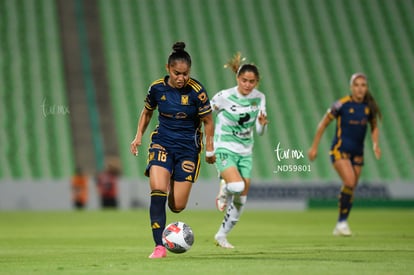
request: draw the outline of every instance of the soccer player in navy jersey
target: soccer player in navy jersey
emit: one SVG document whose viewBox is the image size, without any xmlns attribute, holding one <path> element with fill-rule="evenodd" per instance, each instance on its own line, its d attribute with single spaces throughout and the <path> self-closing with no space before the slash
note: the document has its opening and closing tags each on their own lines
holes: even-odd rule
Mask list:
<svg viewBox="0 0 414 275">
<path fill-rule="evenodd" d="M 200 165 L 200 155 L 203 145 L 203 136 L 201 130 L 202 124 L 204 128 L 206 153 L 206 162 L 211 164 L 215 162 L 213 138 L 214 134 L 214 124 L 209 99 L 206 91 L 201 83 L 190 77 L 191 57 L 185 50 L 185 42 L 178 42 L 173 45 L 173 51 L 170 55 L 166 67 L 168 75 L 155 81 L 151 84 L 145 100 L 145 105 L 139 118 L 136 136 L 130 146 L 131 153 L 137 155 L 142 138 L 156 108 L 158 108 L 158 116 L 159 124 L 151 135 L 151 142 L 148 154 L 148 164 L 144 174 L 149 177 L 151 193 L 150 210 L 150 219 L 155 247 L 149 258 L 161 258 L 166 257 L 166 250 L 162 243 L 162 233 L 166 224 L 166 214 L 165 205 L 168 197 L 168 206 L 173 213 L 180 213 L 186 206 L 192 186 L 198 177 Z"/>
<path fill-rule="evenodd" d="M 333 140 L 330 152 L 331 160 L 336 171 L 340 177 L 343 183 L 339 196 L 339 215 L 337 223 L 334 229 L 333 234 L 337 236 L 350 236 L 352 233 L 347 222 L 348 217 L 352 206 L 354 192 L 358 182 L 364 162 L 364 141 L 367 129 L 368 122 L 371 127 L 371 135 L 375 157 L 379 159 L 381 155 L 381 151 L 378 143 L 379 135 L 379 131 L 377 125 L 377 117 L 381 119 L 381 112 L 375 100 L 369 91 L 367 77 L 361 73 L 356 73 L 351 76 L 350 82 L 351 90 L 351 94 L 336 101 L 327 112 L 319 124 L 311 147 L 308 154 L 310 160 L 314 160 L 317 157 L 318 145 L 323 134 L 330 122 L 336 119 L 336 133 Z"/>
</svg>

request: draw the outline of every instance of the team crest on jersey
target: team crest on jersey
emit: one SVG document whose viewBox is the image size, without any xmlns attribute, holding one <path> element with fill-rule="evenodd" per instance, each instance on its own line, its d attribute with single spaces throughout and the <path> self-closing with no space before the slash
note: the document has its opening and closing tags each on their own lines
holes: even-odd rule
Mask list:
<svg viewBox="0 0 414 275">
<path fill-rule="evenodd" d="M 370 110 L 369 107 L 365 107 L 365 114 L 368 115 L 370 114 Z"/>
<path fill-rule="evenodd" d="M 162 95 L 161 98 L 162 101 L 165 101 L 166 100 L 166 96 L 164 95 Z"/>
<path fill-rule="evenodd" d="M 188 95 L 181 95 L 181 105 L 189 105 L 189 99 Z"/>
<path fill-rule="evenodd" d="M 349 113 L 353 114 L 354 112 L 354 108 L 350 108 L 349 111 Z"/>
</svg>

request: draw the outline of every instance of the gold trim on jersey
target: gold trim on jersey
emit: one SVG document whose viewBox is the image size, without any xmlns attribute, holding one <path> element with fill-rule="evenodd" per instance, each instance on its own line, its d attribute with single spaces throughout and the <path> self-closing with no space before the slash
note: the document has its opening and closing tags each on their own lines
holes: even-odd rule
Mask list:
<svg viewBox="0 0 414 275">
<path fill-rule="evenodd" d="M 190 78 L 187 83 L 188 85 L 192 87 L 194 91 L 198 93 L 202 90 L 202 86 L 199 84 L 194 80 Z"/>
<path fill-rule="evenodd" d="M 341 117 L 338 117 L 337 120 L 337 129 L 338 127 L 337 134 L 338 140 L 334 147 L 331 151 L 330 154 L 333 155 L 335 160 L 337 160 L 341 158 L 341 154 L 339 150 L 340 145 L 341 147 L 342 141 L 341 136 L 342 132 L 341 123 Z"/>
<path fill-rule="evenodd" d="M 193 181 L 194 182 L 196 182 L 198 178 L 200 170 L 200 166 L 201 160 L 200 162 L 201 156 L 201 150 L 198 154 L 198 160 L 196 166 L 196 170 L 195 175 Z"/>
<path fill-rule="evenodd" d="M 166 84 L 164 82 L 164 78 L 159 78 L 161 79 L 158 79 L 152 82 L 150 86 L 152 87 L 153 86 L 161 83 Z"/>
<path fill-rule="evenodd" d="M 207 114 L 212 112 L 212 109 L 210 108 L 206 109 L 208 110 L 202 111 L 200 112 L 199 110 L 198 114 L 199 116 L 203 116 Z"/>
<path fill-rule="evenodd" d="M 345 96 L 339 99 L 339 100 L 342 104 L 352 101 L 352 97 L 348 95 L 349 96 Z"/>
<path fill-rule="evenodd" d="M 145 106 L 144 106 L 147 110 L 152 111 L 153 111 L 157 108 L 155 107 L 151 107 L 151 105 L 150 105 L 146 102 L 145 101 Z"/>
</svg>

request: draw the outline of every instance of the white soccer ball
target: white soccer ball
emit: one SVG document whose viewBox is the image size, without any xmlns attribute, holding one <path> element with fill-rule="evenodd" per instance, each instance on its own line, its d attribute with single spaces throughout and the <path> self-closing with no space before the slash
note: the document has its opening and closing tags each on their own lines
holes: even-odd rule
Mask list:
<svg viewBox="0 0 414 275">
<path fill-rule="evenodd" d="M 177 253 L 184 253 L 190 249 L 194 242 L 194 234 L 190 226 L 183 222 L 179 221 L 168 224 L 163 232 L 162 237 L 163 244 L 170 252 Z"/>
</svg>

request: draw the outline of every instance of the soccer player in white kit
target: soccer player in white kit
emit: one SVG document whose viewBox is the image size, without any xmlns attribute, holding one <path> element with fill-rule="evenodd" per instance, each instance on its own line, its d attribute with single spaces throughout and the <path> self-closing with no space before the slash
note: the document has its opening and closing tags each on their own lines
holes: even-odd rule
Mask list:
<svg viewBox="0 0 414 275">
<path fill-rule="evenodd" d="M 256 128 L 256 132 L 262 136 L 266 131 L 268 122 L 266 114 L 266 108 L 265 95 L 256 89 L 260 78 L 258 68 L 252 64 L 241 64 L 242 59 L 239 52 L 226 66 L 230 67 L 236 74 L 237 86 L 219 92 L 211 99 L 212 110 L 216 112 L 214 143 L 216 162 L 216 167 L 220 175 L 221 180 L 219 193 L 216 199 L 216 205 L 219 211 L 225 211 L 224 218 L 215 237 L 216 244 L 221 247 L 226 248 L 234 248 L 234 246 L 228 242 L 227 236 L 239 219 L 241 215 L 245 205 L 251 180 L 252 162 L 252 152 L 254 143 L 253 136 L 253 129 Z"/>
</svg>

